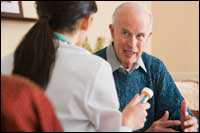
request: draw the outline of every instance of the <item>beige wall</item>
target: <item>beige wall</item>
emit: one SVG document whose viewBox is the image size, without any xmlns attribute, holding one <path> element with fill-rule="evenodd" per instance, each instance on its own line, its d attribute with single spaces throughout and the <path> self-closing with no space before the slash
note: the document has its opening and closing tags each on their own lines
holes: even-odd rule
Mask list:
<svg viewBox="0 0 200 133">
<path fill-rule="evenodd" d="M 2 20 L 1 21 L 1 59 L 10 53 L 14 51 L 17 45 L 20 41 L 24 35 L 27 31 L 33 24 L 32 22 L 15 21 L 5 20 L 6 19 Z"/>
<path fill-rule="evenodd" d="M 152 54 L 162 59 L 165 63 L 170 71 L 174 76 L 179 77 L 190 77 L 198 79 L 199 73 L 199 2 L 187 2 L 183 1 L 175 2 L 161 2 L 157 1 L 152 3 L 152 9 L 154 17 L 154 24 L 152 44 Z"/>
</svg>

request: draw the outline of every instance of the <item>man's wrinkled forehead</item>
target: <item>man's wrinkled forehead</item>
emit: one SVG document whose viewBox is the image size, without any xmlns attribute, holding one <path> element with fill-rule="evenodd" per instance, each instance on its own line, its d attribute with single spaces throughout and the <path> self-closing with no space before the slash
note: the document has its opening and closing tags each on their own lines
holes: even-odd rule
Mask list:
<svg viewBox="0 0 200 133">
<path fill-rule="evenodd" d="M 152 16 L 150 12 L 140 5 L 136 3 L 130 2 L 126 3 L 125 3 L 119 6 L 115 11 L 113 15 L 113 23 L 114 25 L 118 23 L 118 24 L 121 23 L 126 23 L 124 22 L 130 23 L 134 22 L 136 20 L 140 20 L 140 23 L 144 23 L 144 22 L 151 26 L 152 28 L 151 24 L 152 26 Z"/>
<path fill-rule="evenodd" d="M 149 19 L 147 17 L 139 15 L 133 16 L 127 15 L 125 15 L 121 17 L 121 19 L 116 22 L 114 26 L 117 32 L 118 31 L 124 31 L 128 32 L 127 31 L 132 34 L 143 33 L 147 33 L 149 28 Z"/>
</svg>

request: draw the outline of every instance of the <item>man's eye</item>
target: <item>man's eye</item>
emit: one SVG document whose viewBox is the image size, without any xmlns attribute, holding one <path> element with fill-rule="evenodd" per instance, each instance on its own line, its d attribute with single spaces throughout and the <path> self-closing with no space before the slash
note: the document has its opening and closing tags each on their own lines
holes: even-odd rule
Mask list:
<svg viewBox="0 0 200 133">
<path fill-rule="evenodd" d="M 124 36 L 128 36 L 130 34 L 128 32 L 124 31 L 123 34 Z"/>
<path fill-rule="evenodd" d="M 145 36 L 144 34 L 139 34 L 138 36 L 137 34 L 137 39 L 140 40 L 144 40 Z"/>
</svg>

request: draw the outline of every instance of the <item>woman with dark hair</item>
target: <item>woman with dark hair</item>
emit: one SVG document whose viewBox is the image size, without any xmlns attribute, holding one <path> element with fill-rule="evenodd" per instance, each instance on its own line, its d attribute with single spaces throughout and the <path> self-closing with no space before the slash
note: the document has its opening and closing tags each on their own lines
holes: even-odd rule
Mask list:
<svg viewBox="0 0 200 133">
<path fill-rule="evenodd" d="M 139 104 L 141 97 L 137 95 L 124 111 L 121 119 L 121 114 L 118 110 L 119 106 L 118 100 L 111 69 L 108 63 L 96 56 L 90 54 L 85 50 L 80 47 L 94 15 L 97 11 L 97 7 L 95 1 L 36 1 L 37 8 L 37 12 L 39 16 L 39 20 L 25 36 L 24 38 L 17 48 L 14 54 L 14 59 L 10 59 L 7 63 L 6 59 L 2 66 L 1 72 L 8 72 L 26 77 L 32 80 L 44 88 L 49 98 L 55 106 L 57 114 L 65 131 L 129 131 L 138 129 L 143 127 L 147 115 L 146 110 L 151 106 L 148 104 Z M 139 120 L 134 119 L 135 115 L 141 115 Z"/>
</svg>

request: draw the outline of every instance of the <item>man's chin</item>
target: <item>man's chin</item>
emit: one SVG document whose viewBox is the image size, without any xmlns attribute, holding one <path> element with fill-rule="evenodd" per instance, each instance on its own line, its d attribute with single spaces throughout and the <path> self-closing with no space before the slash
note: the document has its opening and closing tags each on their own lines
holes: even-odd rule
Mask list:
<svg viewBox="0 0 200 133">
<path fill-rule="evenodd" d="M 127 66 L 131 66 L 137 62 L 137 60 L 130 60 L 132 61 L 128 61 L 126 62 Z"/>
<path fill-rule="evenodd" d="M 130 58 L 127 62 L 132 65 L 133 64 L 135 64 L 138 60 L 140 58 L 136 57 L 131 57 L 133 58 Z"/>
</svg>

